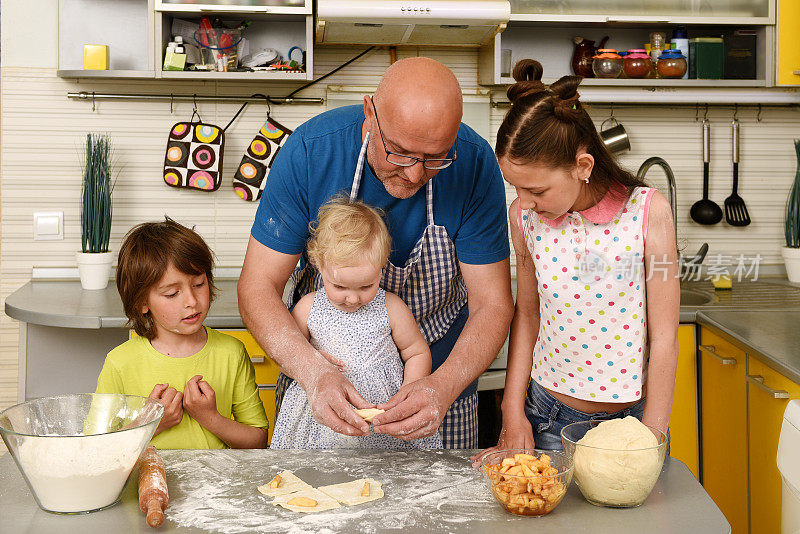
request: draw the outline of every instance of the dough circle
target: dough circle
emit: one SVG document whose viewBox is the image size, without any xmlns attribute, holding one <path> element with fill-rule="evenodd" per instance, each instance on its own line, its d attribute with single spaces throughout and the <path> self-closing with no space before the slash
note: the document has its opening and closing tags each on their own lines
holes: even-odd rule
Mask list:
<svg viewBox="0 0 800 534">
<path fill-rule="evenodd" d="M 272 497 L 294 493 L 306 489 L 311 488 L 311 486 L 299 478 L 291 471 L 286 470 L 279 473 L 281 482 L 278 488 L 270 488 L 268 483 L 257 487 L 259 492 L 267 496 Z"/>
<path fill-rule="evenodd" d="M 309 486 L 309 488 L 290 494 L 280 495 L 274 498 L 272 503 L 296 512 L 307 513 L 319 512 L 339 508 L 340 504 L 337 500 L 315 488 Z M 289 504 L 289 501 L 298 497 L 306 497 L 312 499 L 318 503 L 314 506 L 300 506 Z"/>
<path fill-rule="evenodd" d="M 370 478 L 365 478 L 345 483 L 319 487 L 318 489 L 345 505 L 355 505 L 379 499 L 385 496 L 380 482 Z M 367 482 L 370 484 L 370 496 L 361 496 L 362 489 Z"/>
</svg>

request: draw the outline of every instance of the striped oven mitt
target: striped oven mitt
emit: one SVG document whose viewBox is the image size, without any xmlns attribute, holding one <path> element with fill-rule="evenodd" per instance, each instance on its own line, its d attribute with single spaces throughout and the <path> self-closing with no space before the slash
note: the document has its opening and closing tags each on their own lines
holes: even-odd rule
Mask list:
<svg viewBox="0 0 800 534">
<path fill-rule="evenodd" d="M 274 159 L 292 131 L 284 127 L 268 116 L 266 121 L 250 144 L 238 167 L 233 180 L 233 186 L 237 195 L 244 200 L 255 201 L 260 198 L 265 187 L 268 173 Z"/>
<path fill-rule="evenodd" d="M 221 173 L 224 143 L 224 129 L 214 125 L 202 123 L 200 116 L 195 113 L 189 122 L 180 122 L 174 125 L 170 131 L 167 146 L 164 167 L 164 180 L 168 185 L 179 188 L 187 188 L 205 191 L 216 191 L 221 184 Z M 193 122 L 196 114 L 198 122 Z"/>
</svg>

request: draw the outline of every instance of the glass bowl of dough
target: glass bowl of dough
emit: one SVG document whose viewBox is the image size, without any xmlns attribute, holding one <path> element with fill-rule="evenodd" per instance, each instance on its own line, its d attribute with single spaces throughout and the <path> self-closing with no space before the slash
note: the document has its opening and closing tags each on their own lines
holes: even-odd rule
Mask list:
<svg viewBox="0 0 800 534">
<path fill-rule="evenodd" d="M 481 460 L 481 469 L 484 474 L 490 490 L 497 501 L 507 512 L 518 515 L 539 516 L 549 513 L 561 502 L 572 478 L 573 470 L 571 459 L 559 452 L 534 449 L 505 449 L 488 454 Z"/>
<path fill-rule="evenodd" d="M 652 490 L 661 472 L 667 447 L 667 436 L 659 430 L 645 425 L 633 416 L 601 421 L 586 421 L 569 424 L 562 429 L 561 436 L 565 454 L 573 461 L 575 481 L 586 500 L 595 505 L 620 508 L 636 507 L 644 503 Z"/>
<path fill-rule="evenodd" d="M 87 513 L 108 507 L 118 502 L 129 476 L 154 433 L 164 412 L 163 405 L 152 399 L 133 395 L 111 394 L 73 394 L 35 399 L 15 405 L 0 412 L 0 434 L 30 489 L 39 507 L 48 512 L 67 514 Z"/>
</svg>

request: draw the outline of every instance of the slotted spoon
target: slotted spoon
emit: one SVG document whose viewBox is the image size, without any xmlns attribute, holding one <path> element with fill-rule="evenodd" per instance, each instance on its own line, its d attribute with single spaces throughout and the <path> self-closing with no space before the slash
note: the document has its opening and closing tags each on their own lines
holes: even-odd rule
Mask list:
<svg viewBox="0 0 800 534">
<path fill-rule="evenodd" d="M 738 119 L 734 118 L 732 122 L 732 151 L 733 173 L 733 181 L 732 194 L 724 200 L 724 205 L 726 222 L 732 226 L 746 226 L 752 223 L 744 201 L 738 194 L 739 139 L 740 127 Z"/>
</svg>

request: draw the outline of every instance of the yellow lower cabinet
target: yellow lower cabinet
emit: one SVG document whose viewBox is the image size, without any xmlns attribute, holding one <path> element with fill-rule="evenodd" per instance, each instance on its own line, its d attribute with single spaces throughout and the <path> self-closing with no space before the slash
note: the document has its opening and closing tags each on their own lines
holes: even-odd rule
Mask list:
<svg viewBox="0 0 800 534">
<path fill-rule="evenodd" d="M 677 367 L 674 397 L 670 421 L 670 455 L 686 464 L 695 477 L 699 479 L 698 430 L 696 355 L 695 324 L 679 325 L 679 355 Z"/>
<path fill-rule="evenodd" d="M 702 328 L 700 334 L 702 429 L 702 448 L 703 486 L 729 521 L 733 534 L 744 534 L 748 532 L 747 416 L 746 357 L 744 352 L 708 329 Z"/>
<path fill-rule="evenodd" d="M 784 411 L 789 400 L 800 398 L 800 386 L 766 365 L 754 357 L 748 356 L 747 378 L 749 423 L 750 532 L 754 534 L 779 534 L 781 519 L 781 480 L 776 461 L 778 444 Z"/>
<path fill-rule="evenodd" d="M 280 370 L 277 364 L 267 356 L 265 351 L 260 347 L 250 332 L 244 329 L 228 329 L 219 331 L 242 341 L 254 366 L 256 382 L 259 389 L 259 394 L 264 405 L 269 423 L 269 436 L 270 442 L 275 422 L 275 386 Z"/>
<path fill-rule="evenodd" d="M 265 388 L 264 385 L 259 384 L 259 395 L 264 406 L 269 423 L 268 436 L 268 442 L 271 443 L 271 438 L 273 433 L 275 421 L 275 391 L 272 386 Z"/>
</svg>

